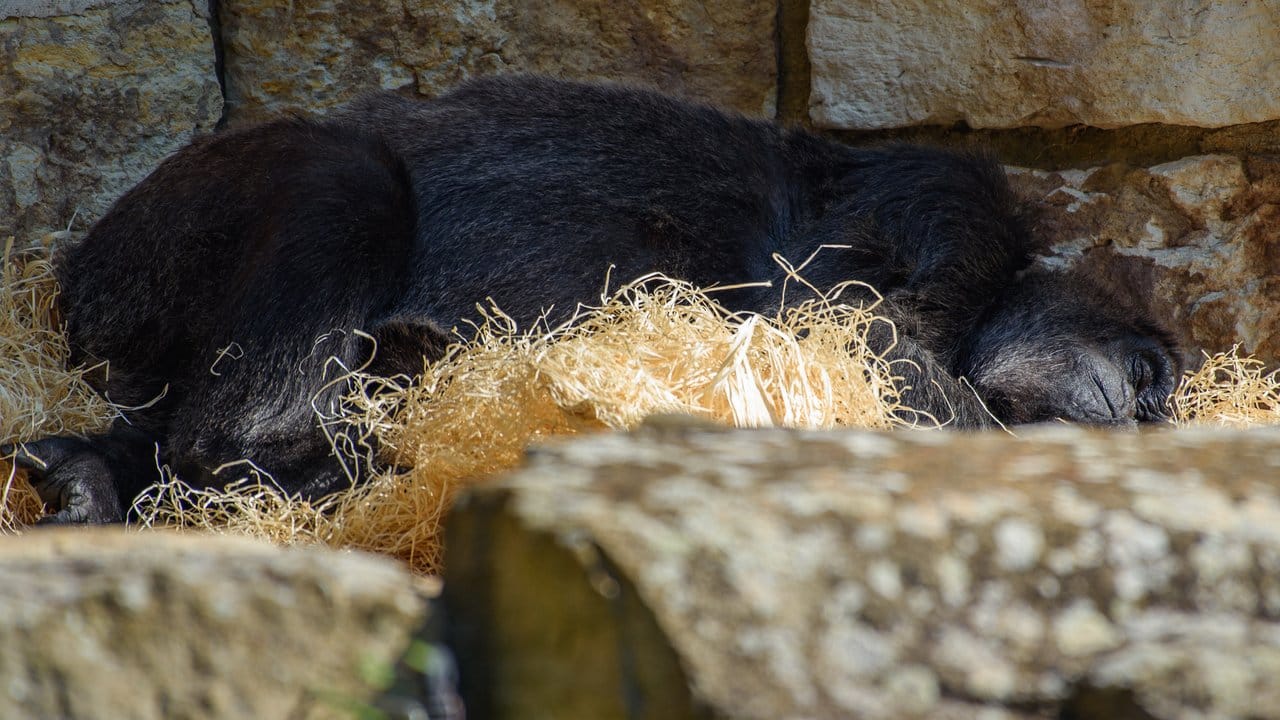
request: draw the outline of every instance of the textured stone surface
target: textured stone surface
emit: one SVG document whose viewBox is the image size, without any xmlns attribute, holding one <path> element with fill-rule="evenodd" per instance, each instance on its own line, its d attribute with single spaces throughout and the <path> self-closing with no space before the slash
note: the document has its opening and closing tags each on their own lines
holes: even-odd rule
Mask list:
<svg viewBox="0 0 1280 720">
<path fill-rule="evenodd" d="M 214 48 L 206 3 L 201 0 L 68 0 L 52 3 L 0 3 L 0 240 L 12 233 L 21 244 L 43 233 L 66 228 L 75 217 L 75 227 L 83 228 L 99 217 L 114 199 L 147 174 L 158 162 L 198 133 L 211 129 L 221 116 L 221 92 L 215 75 Z"/>
<path fill-rule="evenodd" d="M 1122 257 L 1147 263 L 1161 307 L 1185 333 L 1191 350 L 1224 351 L 1236 343 L 1270 363 L 1280 362 L 1280 160 L 1266 156 L 1245 157 L 1209 155 L 1190 157 L 1146 169 L 1119 165 L 1059 172 L 1012 170 L 1014 185 L 1039 206 L 1039 233 L 1053 244 L 1057 260 L 1068 263 L 1080 260 L 1114 265 Z"/>
<path fill-rule="evenodd" d="M 489 673 L 471 691 L 491 717 L 524 717 L 596 687 L 615 690 L 611 705 L 561 717 L 1158 718 L 1280 718 L 1280 522 L 1280 432 L 1170 431 L 1107 434 L 1063 426 L 1025 431 L 1019 440 L 1004 434 L 732 431 L 681 428 L 668 420 L 633 435 L 602 436 L 538 451 L 527 466 L 498 487 L 478 490 L 452 516 L 445 600 L 463 632 L 456 647 L 463 668 Z"/>
<path fill-rule="evenodd" d="M 823 127 L 871 129 L 965 121 L 972 127 L 1061 126 L 1075 123 L 1105 127 L 1154 122 L 1214 127 L 1280 118 L 1280 9 L 1265 0 L 1218 2 L 1211 0 L 1124 0 L 1118 3 L 1089 0 L 974 0 L 940 3 L 929 0 L 812 0 L 808 41 L 812 71 L 811 118 Z"/>
<path fill-rule="evenodd" d="M 354 717 L 348 705 L 368 695 L 367 670 L 389 670 L 423 618 L 424 605 L 407 573 L 383 558 L 313 549 L 283 550 L 264 543 L 235 538 L 96 530 L 34 532 L 22 537 L 0 537 L 0 704 L 5 718 L 155 718 L 269 718 Z"/>
<path fill-rule="evenodd" d="M 0 0 L 0 18 L 19 17 L 48 17 L 81 13 L 86 10 L 93 7 L 114 4 L 119 4 L 120 0 Z"/>
<path fill-rule="evenodd" d="M 220 13 L 226 45 L 228 100 L 234 122 L 253 119 L 285 109 L 325 110 L 360 92 L 378 88 L 411 88 L 432 95 L 468 77 L 499 72 L 531 71 L 573 78 L 600 78 L 648 82 L 670 92 L 683 93 L 755 114 L 773 115 L 776 91 L 776 61 L 774 48 L 775 4 L 766 0 L 722 0 L 706 3 L 652 0 L 636 3 L 617 3 L 606 0 L 555 0 L 535 3 L 512 0 L 373 0 L 321 0 L 305 3 L 282 3 L 275 0 L 222 0 Z"/>
</svg>

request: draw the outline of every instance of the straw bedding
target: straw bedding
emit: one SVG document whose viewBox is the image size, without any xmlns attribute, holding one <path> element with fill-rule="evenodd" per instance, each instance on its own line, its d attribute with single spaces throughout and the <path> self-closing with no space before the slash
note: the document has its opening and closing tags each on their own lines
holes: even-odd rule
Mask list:
<svg viewBox="0 0 1280 720">
<path fill-rule="evenodd" d="M 440 523 L 456 490 L 518 464 L 526 446 L 548 438 L 632 427 L 654 412 L 684 412 L 733 426 L 894 428 L 904 423 L 896 418 L 895 368 L 868 349 L 863 339 L 872 323 L 887 322 L 868 310 L 841 305 L 838 292 L 771 317 L 729 315 L 709 294 L 668 278 L 651 277 L 623 286 L 561 327 L 518 328 L 495 306 L 482 311 L 480 324 L 464 330 L 444 359 L 425 367 L 421 378 L 375 378 L 353 371 L 344 412 L 320 419 L 355 474 L 367 475 L 351 489 L 314 504 L 284 498 L 246 461 L 242 480 L 224 492 L 194 491 L 168 473 L 136 506 L 141 526 L 171 526 L 259 536 L 281 543 L 315 543 L 371 550 L 399 557 L 419 572 L 432 573 L 441 568 Z M 11 240 L 4 250 L 0 308 L 0 440 L 97 431 L 109 424 L 116 411 L 85 386 L 82 370 L 65 368 L 68 350 L 55 309 L 56 283 L 43 253 L 13 254 Z M 1202 367 L 1185 376 L 1173 400 L 1177 423 L 1241 426 L 1280 422 L 1280 375 L 1235 351 L 1207 358 Z M 22 477 L 0 458 L 0 532 L 18 532 L 40 516 L 41 502 Z"/>
</svg>

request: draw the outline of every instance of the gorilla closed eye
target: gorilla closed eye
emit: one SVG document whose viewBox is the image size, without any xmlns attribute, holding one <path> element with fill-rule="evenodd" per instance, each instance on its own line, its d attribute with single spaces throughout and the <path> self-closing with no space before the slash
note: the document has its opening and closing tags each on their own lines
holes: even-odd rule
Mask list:
<svg viewBox="0 0 1280 720">
<path fill-rule="evenodd" d="M 1151 353 L 1146 351 L 1140 351 L 1132 355 L 1130 359 L 1130 382 L 1136 395 L 1141 396 L 1158 378 L 1157 361 Z"/>
<path fill-rule="evenodd" d="M 1145 348 L 1131 354 L 1129 358 L 1129 373 L 1136 400 L 1135 419 L 1141 422 L 1152 422 L 1165 421 L 1169 418 L 1168 397 L 1173 392 L 1179 370 L 1176 357 L 1171 350 L 1163 348 Z"/>
</svg>

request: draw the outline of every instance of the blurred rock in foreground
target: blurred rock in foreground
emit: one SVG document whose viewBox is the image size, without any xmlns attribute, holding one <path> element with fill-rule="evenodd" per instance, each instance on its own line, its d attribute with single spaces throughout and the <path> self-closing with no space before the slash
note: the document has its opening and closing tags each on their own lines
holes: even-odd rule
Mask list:
<svg viewBox="0 0 1280 720">
<path fill-rule="evenodd" d="M 373 692 L 378 676 L 388 679 L 392 668 L 422 620 L 425 604 L 407 573 L 392 562 L 364 554 L 307 549 L 282 550 L 268 544 L 236 538 L 99 529 L 39 531 L 0 539 L 0 711 L 5 719 L 46 718 L 353 718 Z"/>
<path fill-rule="evenodd" d="M 527 468 L 462 500 L 450 519 L 445 595 L 469 708 L 474 717 L 513 718 L 1063 718 L 1118 719 L 1280 718 L 1280 431 L 1106 433 L 1066 427 L 1024 430 L 1018 440 L 1003 434 L 734 431 L 700 429 L 667 419 L 635 435 L 602 436 L 536 451 Z"/>
</svg>

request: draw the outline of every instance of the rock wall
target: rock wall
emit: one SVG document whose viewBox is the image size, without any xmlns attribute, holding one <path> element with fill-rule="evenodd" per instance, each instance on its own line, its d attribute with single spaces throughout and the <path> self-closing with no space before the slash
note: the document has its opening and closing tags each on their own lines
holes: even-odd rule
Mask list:
<svg viewBox="0 0 1280 720">
<path fill-rule="evenodd" d="M 713 0 L 709 2 L 572 0 L 533 3 L 504 0 L 317 1 L 297 4 L 275 0 L 0 0 L 0 237 L 16 234 L 19 247 L 71 224 L 82 229 L 171 150 L 222 121 L 240 125 L 283 111 L 324 111 L 362 91 L 380 87 L 430 96 L 469 76 L 516 70 L 641 82 L 753 114 L 803 124 L 854 141 L 900 138 L 992 147 L 1019 166 L 1017 183 L 1042 212 L 1041 232 L 1055 241 L 1057 259 L 1137 257 L 1151 266 L 1156 297 L 1185 328 L 1193 353 L 1226 349 L 1237 342 L 1269 362 L 1280 361 L 1277 332 L 1275 155 L 1280 151 L 1279 23 L 1272 3 L 1132 0 L 1117 3 L 971 0 L 942 4 L 917 0 Z"/>
<path fill-rule="evenodd" d="M 1038 233 L 1053 245 L 1052 262 L 1068 266 L 1083 260 L 1112 268 L 1125 262 L 1140 261 L 1151 272 L 1138 274 L 1134 281 L 1143 290 L 1154 289 L 1156 311 L 1183 332 L 1186 347 L 1213 352 L 1227 351 L 1237 342 L 1247 351 L 1273 362 L 1280 358 L 1280 210 L 1280 157 L 1264 156 L 1198 155 L 1146 168 L 1120 164 L 1054 172 L 1012 169 L 1013 184 L 1036 202 Z"/>
<path fill-rule="evenodd" d="M 223 101 L 215 70 L 215 49 L 207 3 L 200 0 L 61 0 L 56 2 L 0 0 L 0 240 L 14 234 L 22 245 L 45 233 L 74 226 L 82 229 L 102 214 L 113 200 L 151 171 L 160 161 L 197 134 L 211 131 L 222 115 Z"/>
<path fill-rule="evenodd" d="M 813 0 L 807 37 L 813 70 L 810 114 L 818 126 L 840 128 L 884 128 L 963 121 L 972 127 L 1061 126 L 1079 124 L 1106 128 L 1148 123 L 1217 127 L 1280 118 L 1280 76 L 1273 70 L 1280 59 L 1280 11 L 1265 0 L 1218 2 L 1211 0 L 1121 0 L 1109 3 L 1084 0 L 970 0 L 945 4 L 925 0 Z"/>
<path fill-rule="evenodd" d="M 536 72 L 571 78 L 625 80 L 651 84 L 671 92 L 707 100 L 755 115 L 774 115 L 776 63 L 773 41 L 776 9 L 770 0 L 722 0 L 706 3 L 654 0 L 638 3 L 618 3 L 607 0 L 553 0 L 541 3 L 512 0 L 321 1 L 295 4 L 268 0 L 220 0 L 226 56 L 228 100 L 236 119 L 253 119 L 284 109 L 325 109 L 369 88 L 405 88 L 423 95 L 434 95 L 468 77 L 511 71 Z"/>
<path fill-rule="evenodd" d="M 1059 427 L 1026 432 L 1020 440 L 1003 434 L 735 431 L 697 429 L 663 418 L 638 434 L 596 437 L 538 451 L 526 467 L 499 485 L 477 489 L 450 517 L 445 595 L 467 698 L 478 717 L 537 718 L 549 707 L 567 718 L 827 718 L 968 720 L 1280 718 L 1280 491 L 1271 480 L 1280 461 L 1280 434 L 1267 432 L 1189 431 L 1123 434 Z"/>
</svg>

